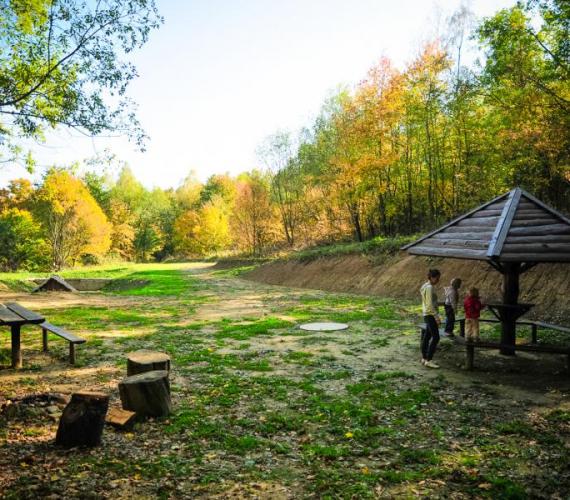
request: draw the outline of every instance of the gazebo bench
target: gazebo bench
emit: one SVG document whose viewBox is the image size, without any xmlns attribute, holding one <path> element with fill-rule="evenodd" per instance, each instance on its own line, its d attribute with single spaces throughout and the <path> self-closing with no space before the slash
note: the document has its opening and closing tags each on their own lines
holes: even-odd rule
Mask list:
<svg viewBox="0 0 570 500">
<path fill-rule="evenodd" d="M 76 359 L 75 346 L 86 342 L 86 340 L 75 335 L 65 330 L 46 321 L 37 325 L 42 329 L 43 351 L 48 352 L 48 331 L 68 341 L 69 343 L 69 360 L 70 364 L 75 364 Z"/>
<path fill-rule="evenodd" d="M 497 349 L 506 348 L 511 349 L 514 351 L 540 352 L 556 354 L 562 354 L 566 356 L 566 368 L 570 374 L 570 347 L 566 347 L 554 345 L 540 344 L 517 344 L 514 346 L 509 346 L 499 342 L 483 341 L 476 342 L 470 341 L 465 341 L 458 339 L 457 342 L 466 347 L 466 367 L 468 370 L 472 370 L 474 366 L 474 353 L 476 348 L 487 349 Z"/>
<path fill-rule="evenodd" d="M 523 320 L 521 321 L 516 321 L 516 325 L 523 325 L 531 327 L 531 340 L 532 344 L 537 344 L 538 340 L 537 341 L 538 328 L 548 329 L 558 331 L 565 333 L 570 333 L 570 328 L 559 325 L 552 324 L 540 321 Z M 460 323 L 460 336 L 463 337 L 465 336 L 465 318 L 459 318 L 455 321 Z M 495 323 L 500 323 L 500 320 L 494 319 L 480 318 L 480 322 Z"/>
</svg>

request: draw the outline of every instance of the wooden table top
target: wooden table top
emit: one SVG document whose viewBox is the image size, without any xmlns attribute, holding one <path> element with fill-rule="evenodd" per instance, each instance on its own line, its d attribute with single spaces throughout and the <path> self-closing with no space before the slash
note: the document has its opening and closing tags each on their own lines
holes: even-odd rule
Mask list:
<svg viewBox="0 0 570 500">
<path fill-rule="evenodd" d="M 44 322 L 45 318 L 41 315 L 24 307 L 17 303 L 13 302 L 12 303 L 0 304 L 0 325 L 5 325 L 10 326 L 14 325 L 35 324 L 39 324 Z"/>
</svg>

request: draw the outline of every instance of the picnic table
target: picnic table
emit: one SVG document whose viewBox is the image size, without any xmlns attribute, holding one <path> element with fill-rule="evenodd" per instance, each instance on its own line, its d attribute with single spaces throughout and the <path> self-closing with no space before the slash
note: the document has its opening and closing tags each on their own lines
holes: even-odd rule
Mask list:
<svg viewBox="0 0 570 500">
<path fill-rule="evenodd" d="M 12 368 L 22 368 L 21 342 L 20 337 L 22 326 L 28 324 L 40 324 L 44 322 L 45 318 L 39 314 L 29 310 L 17 303 L 8 303 L 4 304 L 0 304 L 0 326 L 9 326 L 11 330 L 11 364 Z"/>
<path fill-rule="evenodd" d="M 43 316 L 22 306 L 14 302 L 9 303 L 0 304 L 0 326 L 8 326 L 11 330 L 11 368 L 22 368 L 21 340 L 20 336 L 21 332 L 21 326 L 29 324 L 38 326 L 42 329 L 43 339 L 43 351 L 48 352 L 48 331 L 68 341 L 69 343 L 69 359 L 71 364 L 75 364 L 75 345 L 85 343 L 85 340 L 65 330 L 46 321 Z"/>
</svg>

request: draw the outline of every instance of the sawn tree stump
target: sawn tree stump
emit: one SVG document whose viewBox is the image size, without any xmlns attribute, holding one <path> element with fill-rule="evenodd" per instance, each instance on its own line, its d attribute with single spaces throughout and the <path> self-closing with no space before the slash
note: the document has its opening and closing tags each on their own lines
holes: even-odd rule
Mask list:
<svg viewBox="0 0 570 500">
<path fill-rule="evenodd" d="M 61 416 L 56 437 L 56 445 L 67 447 L 82 446 L 87 446 L 92 447 L 100 444 L 110 397 L 104 393 L 90 392 L 73 393 L 69 403 L 65 408 Z"/>
<path fill-rule="evenodd" d="M 136 412 L 138 416 L 149 416 L 156 417 L 169 415 L 171 410 L 170 388 L 168 378 L 168 372 L 164 370 L 156 370 L 127 377 L 119 383 L 119 391 L 123 409 Z"/>
<path fill-rule="evenodd" d="M 170 371 L 170 357 L 166 354 L 160 352 L 146 351 L 137 351 L 128 354 L 127 359 L 127 375 L 129 376 L 150 371 L 161 370 Z"/>
</svg>

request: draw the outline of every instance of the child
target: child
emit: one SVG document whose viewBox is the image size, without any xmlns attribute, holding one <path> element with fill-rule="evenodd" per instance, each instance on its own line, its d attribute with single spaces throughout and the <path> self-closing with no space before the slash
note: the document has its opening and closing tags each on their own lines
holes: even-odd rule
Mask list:
<svg viewBox="0 0 570 500">
<path fill-rule="evenodd" d="M 457 311 L 459 296 L 458 291 L 461 286 L 462 280 L 458 278 L 454 278 L 451 282 L 449 287 L 444 287 L 445 297 L 445 301 L 444 305 L 446 317 L 445 328 L 445 336 L 450 337 L 454 336 L 453 332 L 454 328 L 456 312 Z"/>
<path fill-rule="evenodd" d="M 426 326 L 425 333 L 421 340 L 421 344 L 422 358 L 421 363 L 425 366 L 431 368 L 440 368 L 437 364 L 432 361 L 439 339 L 439 326 L 441 322 L 438 312 L 438 302 L 435 290 L 435 285 L 439 282 L 441 274 L 439 270 L 431 268 L 428 272 L 428 281 L 421 286 L 420 291 L 422 302 L 422 310 L 423 316 Z"/>
<path fill-rule="evenodd" d="M 479 297 L 479 290 L 474 287 L 469 289 L 469 293 L 464 301 L 466 335 L 467 341 L 474 341 L 478 342 L 480 340 L 479 333 L 479 322 L 480 312 L 483 306 Z"/>
</svg>

